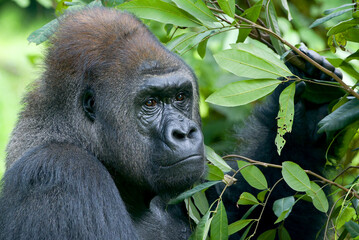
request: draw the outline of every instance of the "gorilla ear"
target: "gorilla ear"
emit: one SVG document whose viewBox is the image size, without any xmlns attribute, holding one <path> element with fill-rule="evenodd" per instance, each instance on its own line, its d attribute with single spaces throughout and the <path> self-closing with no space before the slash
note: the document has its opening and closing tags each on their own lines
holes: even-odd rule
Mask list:
<svg viewBox="0 0 359 240">
<path fill-rule="evenodd" d="M 85 90 L 82 96 L 82 106 L 86 116 L 92 121 L 94 121 L 96 117 L 95 110 L 95 96 L 94 91 L 90 88 L 89 88 Z"/>
</svg>

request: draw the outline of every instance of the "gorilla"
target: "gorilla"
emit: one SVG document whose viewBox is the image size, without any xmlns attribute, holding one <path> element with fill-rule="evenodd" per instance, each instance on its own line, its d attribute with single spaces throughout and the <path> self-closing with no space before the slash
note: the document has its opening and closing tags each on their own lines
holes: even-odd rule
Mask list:
<svg viewBox="0 0 359 240">
<path fill-rule="evenodd" d="M 7 169 L 2 181 L 0 201 L 0 239 L 119 239 L 123 240 L 150 239 L 188 239 L 191 233 L 190 226 L 186 212 L 182 205 L 167 205 L 168 200 L 202 180 L 206 172 L 203 140 L 198 105 L 198 87 L 194 73 L 180 58 L 166 49 L 148 30 L 141 22 L 131 15 L 111 9 L 97 7 L 69 13 L 59 19 L 59 28 L 50 41 L 43 74 L 23 100 L 24 106 L 7 148 Z M 304 104 L 305 100 L 298 96 L 293 133 L 287 139 L 287 144 L 281 156 L 277 156 L 274 144 L 278 106 L 278 97 L 285 83 L 270 96 L 265 104 L 256 110 L 247 129 L 242 136 L 245 141 L 243 153 L 258 160 L 276 163 L 289 160 L 299 162 L 305 168 L 320 172 L 323 164 L 323 150 L 322 137 L 315 134 L 316 123 L 326 114 L 326 108 L 312 104 Z M 310 203 L 296 210 L 298 215 L 289 222 L 292 239 L 313 239 L 323 218 L 320 214 L 314 217 Z M 253 191 L 241 181 L 228 190 L 223 197 L 230 221 L 238 219 L 244 214 L 234 206 L 241 192 Z M 262 220 L 265 227 L 273 227 L 272 214 L 268 211 Z M 277 195 L 293 194 L 290 189 L 283 187 Z M 278 174 L 267 170 L 272 182 L 277 180 Z M 217 194 L 221 186 L 212 189 L 211 196 Z"/>
</svg>

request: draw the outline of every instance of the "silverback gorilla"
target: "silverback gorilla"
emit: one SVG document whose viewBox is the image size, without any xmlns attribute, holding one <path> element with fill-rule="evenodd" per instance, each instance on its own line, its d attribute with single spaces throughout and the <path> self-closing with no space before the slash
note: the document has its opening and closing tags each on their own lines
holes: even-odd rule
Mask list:
<svg viewBox="0 0 359 240">
<path fill-rule="evenodd" d="M 25 105 L 7 148 L 7 170 L 2 181 L 2 190 L 0 198 L 0 239 L 104 239 L 128 240 L 143 239 L 188 239 L 191 233 L 185 211 L 182 206 L 165 204 L 170 198 L 187 189 L 203 178 L 205 171 L 205 162 L 201 122 L 198 109 L 198 87 L 192 70 L 178 57 L 163 47 L 141 22 L 129 14 L 103 8 L 91 8 L 67 14 L 61 18 L 58 32 L 51 38 L 46 60 L 46 68 L 41 79 L 37 81 L 24 100 Z M 249 156 L 259 160 L 277 163 L 287 160 L 298 162 L 308 169 L 320 172 L 323 162 L 322 147 L 315 133 L 316 122 L 326 113 L 321 106 L 306 105 L 302 99 L 297 100 L 294 129 L 280 158 L 276 153 L 274 143 L 278 105 L 277 100 L 282 87 L 279 87 L 268 99 L 264 105 L 256 110 L 244 138 L 247 142 L 243 151 Z M 314 239 L 323 218 L 308 204 L 303 203 L 295 210 L 298 215 L 286 222 L 293 239 Z M 242 213 L 234 206 L 241 192 L 252 190 L 241 181 L 226 192 L 224 200 L 228 209 L 229 221 L 239 219 Z M 262 225 L 267 228 L 273 227 L 273 214 L 268 211 L 265 215 Z M 283 187 L 274 196 L 282 197 L 292 190 Z M 274 183 L 279 175 L 269 172 L 268 176 Z M 320 57 L 312 56 L 318 61 L 324 64 Z M 211 194 L 216 194 L 218 189 L 213 188 Z"/>
</svg>

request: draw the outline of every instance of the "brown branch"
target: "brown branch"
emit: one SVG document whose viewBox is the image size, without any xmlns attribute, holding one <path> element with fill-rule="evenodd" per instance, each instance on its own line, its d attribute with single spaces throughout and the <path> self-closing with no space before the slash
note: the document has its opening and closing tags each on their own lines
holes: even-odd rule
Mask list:
<svg viewBox="0 0 359 240">
<path fill-rule="evenodd" d="M 300 50 L 288 42 L 277 34 L 271 30 L 265 27 L 259 25 L 243 17 L 236 15 L 235 14 L 235 18 L 244 22 L 250 25 L 250 27 L 259 29 L 264 31 L 276 38 L 284 44 L 288 46 L 290 48 L 301 57 L 305 60 L 310 63 L 321 71 L 323 72 L 334 79 L 349 93 L 359 99 L 359 94 L 356 92 L 346 84 L 333 72 L 325 68 L 316 62 L 308 56 L 300 51 Z M 207 7 L 211 10 L 220 13 L 224 13 L 223 11 L 215 8 L 209 7 Z M 295 59 L 292 56 L 291 59 Z M 291 63 L 294 65 L 292 62 Z"/>
<path fill-rule="evenodd" d="M 323 181 L 324 182 L 328 183 L 337 187 L 348 193 L 351 193 L 355 198 L 359 199 L 359 196 L 357 192 L 353 189 L 348 189 L 341 185 L 335 182 L 325 178 L 309 170 L 304 170 L 307 174 L 311 175 Z M 228 156 L 224 156 L 223 159 L 228 158 L 238 158 L 243 159 L 251 163 L 265 167 L 269 167 L 282 169 L 283 167 L 280 165 L 268 163 L 263 162 L 254 160 L 240 155 L 226 155 Z"/>
</svg>

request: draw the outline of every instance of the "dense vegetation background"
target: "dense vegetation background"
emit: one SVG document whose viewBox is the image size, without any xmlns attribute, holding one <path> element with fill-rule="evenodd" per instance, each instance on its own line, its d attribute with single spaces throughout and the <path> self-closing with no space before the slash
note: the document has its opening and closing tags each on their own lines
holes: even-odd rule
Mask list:
<svg viewBox="0 0 359 240">
<path fill-rule="evenodd" d="M 199 80 L 201 99 L 200 106 L 206 145 L 210 146 L 220 155 L 232 154 L 238 143 L 234 137 L 236 129 L 240 128 L 256 102 L 260 102 L 264 96 L 272 91 L 273 84 L 269 84 L 266 91 L 258 91 L 263 81 L 253 88 L 254 94 L 224 101 L 222 97 L 229 93 L 226 84 L 232 84 L 230 88 L 238 91 L 239 96 L 244 95 L 240 89 L 254 86 L 253 80 L 245 82 L 250 78 L 241 74 L 243 68 L 232 61 L 226 62 L 221 53 L 232 54 L 232 58 L 242 62 L 235 53 L 249 51 L 257 58 L 249 59 L 256 63 L 273 58 L 274 52 L 264 56 L 250 49 L 252 45 L 268 51 L 263 44 L 267 42 L 278 55 L 277 57 L 285 59 L 290 51 L 268 31 L 261 29 L 261 34 L 255 31 L 250 33 L 252 25 L 244 20 L 250 20 L 275 33 L 282 39 L 293 45 L 303 43 L 310 48 L 329 58 L 332 64 L 341 68 L 344 74 L 344 83 L 335 85 L 347 89 L 338 95 L 327 94 L 328 89 L 313 93 L 310 97 L 314 101 L 331 100 L 332 117 L 321 123 L 322 131 L 328 133 L 330 146 L 327 152 L 328 174 L 323 182 L 333 187 L 334 208 L 329 209 L 325 195 L 314 186 L 294 189 L 307 194 L 319 210 L 328 213 L 328 218 L 334 231 L 333 239 L 358 238 L 359 234 L 358 215 L 358 198 L 350 193 L 351 189 L 358 189 L 359 106 L 355 87 L 359 78 L 359 16 L 357 1 L 311 0 L 236 1 L 232 0 L 222 1 L 135 0 L 131 1 L 115 0 L 103 0 L 102 4 L 130 11 L 142 19 L 154 33 L 167 47 L 181 55 L 195 71 Z M 2 0 L 0 6 L 0 177 L 4 171 L 5 147 L 21 106 L 20 99 L 26 90 L 26 86 L 40 75 L 43 56 L 44 42 L 54 29 L 53 23 L 30 35 L 34 31 L 64 12 L 68 8 L 80 7 L 88 3 L 95 5 L 102 2 L 96 2 L 53 0 L 20 0 L 10 1 Z M 193 239 L 202 239 L 206 236 L 212 220 L 211 239 L 225 239 L 229 234 L 254 224 L 247 219 L 240 220 L 236 225 L 226 226 L 224 218 L 218 219 L 218 212 L 224 212 L 220 198 L 215 212 L 210 212 L 196 200 L 203 198 L 198 193 L 201 187 L 183 196 L 190 197 L 196 192 L 194 206 L 190 198 L 187 201 L 191 218 L 199 225 Z M 210 163 L 210 185 L 216 180 L 223 180 L 228 169 L 220 157 L 208 149 Z M 263 182 L 254 183 L 246 179 L 254 187 L 266 191 L 260 196 L 244 195 L 237 204 L 252 205 L 265 205 L 265 197 L 271 186 L 266 186 L 265 177 Z M 279 222 L 284 220 L 294 203 L 292 198 L 283 200 L 287 207 L 277 211 Z M 266 78 L 273 83 L 276 76 L 272 77 L 250 69 L 253 78 Z M 290 163 L 282 167 L 287 171 L 294 171 L 300 175 L 303 171 Z M 240 168 L 247 169 L 248 174 L 261 174 L 257 168 L 244 166 L 239 164 Z M 283 137 L 288 130 L 283 123 L 282 133 L 278 132 L 278 138 Z M 273 232 L 269 232 L 262 239 L 271 239 Z M 286 181 L 291 187 L 292 182 L 283 174 Z M 289 94 L 281 106 L 292 98 Z M 258 64 L 259 69 L 266 70 L 266 66 Z M 168 15 L 169 6 L 175 15 Z M 336 186 L 328 181 L 335 179 Z M 284 234 L 281 239 L 291 239 Z M 230 45 L 245 41 L 246 44 Z M 278 144 L 278 153 L 283 145 Z M 307 181 L 304 173 L 303 182 Z"/>
</svg>

